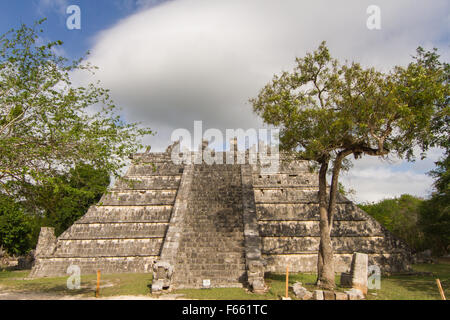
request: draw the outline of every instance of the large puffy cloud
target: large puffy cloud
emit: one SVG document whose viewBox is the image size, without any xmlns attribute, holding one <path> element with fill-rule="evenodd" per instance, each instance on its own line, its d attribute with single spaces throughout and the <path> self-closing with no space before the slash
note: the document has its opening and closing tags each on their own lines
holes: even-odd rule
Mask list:
<svg viewBox="0 0 450 320">
<path fill-rule="evenodd" d="M 351 0 L 345 1 L 325 1 L 221 0 L 176 0 L 162 3 L 155 7 L 141 11 L 121 21 L 113 27 L 100 33 L 93 41 L 91 62 L 100 67 L 97 74 L 105 86 L 109 88 L 115 101 L 124 108 L 124 115 L 128 121 L 140 121 L 158 131 L 158 135 L 148 140 L 156 151 L 168 145 L 172 131 L 180 127 L 192 130 L 194 120 L 203 120 L 204 128 L 241 128 L 261 127 L 262 123 L 253 115 L 248 99 L 255 96 L 260 88 L 271 79 L 273 74 L 293 67 L 295 56 L 301 56 L 317 47 L 322 40 L 326 40 L 333 54 L 340 59 L 354 60 L 383 69 L 408 62 L 417 45 L 445 47 L 448 39 L 448 0 L 438 0 L 427 2 L 415 0 L 377 1 L 381 9 L 382 29 L 378 31 L 369 31 L 366 26 L 367 15 L 366 10 L 372 1 Z"/>
<path fill-rule="evenodd" d="M 428 154 L 426 159 L 409 163 L 393 158 L 384 160 L 377 157 L 366 156 L 359 160 L 353 161 L 353 165 L 350 170 L 341 174 L 341 182 L 347 190 L 352 189 L 356 192 L 348 197 L 356 202 L 372 202 L 387 198 L 397 197 L 403 194 L 409 194 L 424 198 L 430 197 L 432 190 L 433 178 L 427 174 L 434 167 L 434 163 L 443 155 L 442 150 L 438 149 L 431 149 Z"/>
</svg>

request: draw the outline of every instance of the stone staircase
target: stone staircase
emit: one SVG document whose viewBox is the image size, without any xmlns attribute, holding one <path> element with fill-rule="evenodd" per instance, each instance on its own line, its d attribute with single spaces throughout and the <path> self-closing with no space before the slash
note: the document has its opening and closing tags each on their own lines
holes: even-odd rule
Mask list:
<svg viewBox="0 0 450 320">
<path fill-rule="evenodd" d="M 203 280 L 210 280 L 211 287 L 242 287 L 246 280 L 245 253 L 242 214 L 242 188 L 240 167 L 231 165 L 195 165 L 193 175 L 189 205 L 184 220 L 183 234 L 179 246 L 172 283 L 175 288 L 198 288 L 203 286 Z"/>
<path fill-rule="evenodd" d="M 35 277 L 62 276 L 67 275 L 67 269 L 71 264 L 80 267 L 82 274 L 94 273 L 99 269 L 104 273 L 141 272 L 151 272 L 154 261 L 158 259 L 165 236 L 180 183 L 183 171 L 183 166 L 174 165 L 169 162 L 170 158 L 162 153 L 151 157 L 147 156 L 138 163 L 133 163 L 124 178 L 117 180 L 113 188 L 101 198 L 98 204 L 91 207 L 86 214 L 56 239 L 53 234 L 53 230 L 46 230 L 48 240 L 41 234 L 36 255 L 36 262 L 30 276 Z"/>
</svg>

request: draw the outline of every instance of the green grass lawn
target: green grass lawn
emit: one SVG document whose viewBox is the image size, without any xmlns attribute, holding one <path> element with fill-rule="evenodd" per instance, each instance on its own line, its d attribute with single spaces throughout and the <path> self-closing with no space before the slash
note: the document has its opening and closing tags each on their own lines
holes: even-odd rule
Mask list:
<svg viewBox="0 0 450 320">
<path fill-rule="evenodd" d="M 381 290 L 369 290 L 369 294 L 366 298 L 373 300 L 441 300 L 440 294 L 437 287 L 436 280 L 438 277 L 448 300 L 450 297 L 450 264 L 446 263 L 441 263 L 437 264 L 421 264 L 413 266 L 413 270 L 417 272 L 431 272 L 431 275 L 394 275 L 381 278 Z"/>
<path fill-rule="evenodd" d="M 74 296 L 79 295 L 86 297 L 95 296 L 96 283 L 97 281 L 96 275 L 85 275 L 81 277 L 80 289 L 69 290 L 67 287 L 67 281 L 68 277 L 48 278 L 32 279 L 33 280 L 26 279 L 30 271 L 6 271 L 4 270 L 0 272 L 0 293 L 3 291 L 28 292 L 37 292 L 49 294 Z M 152 274 L 101 274 L 100 290 L 101 296 L 105 297 L 123 295 L 150 295 L 150 286 L 152 279 Z"/>
<path fill-rule="evenodd" d="M 381 290 L 370 290 L 367 298 L 371 300 L 440 300 L 440 296 L 434 279 L 439 278 L 446 294 L 450 297 L 450 263 L 441 263 L 439 264 L 422 264 L 413 266 L 414 272 L 424 272 L 433 274 L 421 274 L 403 275 L 399 274 L 381 277 Z M 77 290 L 69 290 L 66 285 L 67 277 L 35 279 L 30 280 L 26 279 L 30 271 L 10 271 L 2 270 L 0 274 L 0 291 L 31 292 L 58 295 L 89 297 L 95 296 L 96 275 L 86 275 L 81 277 L 81 288 Z M 180 294 L 182 298 L 191 299 L 236 300 L 271 299 L 279 299 L 285 295 L 285 274 L 266 274 L 266 281 L 270 289 L 263 295 L 253 294 L 242 288 L 185 289 L 172 292 L 174 294 Z M 142 296 L 151 296 L 150 289 L 152 278 L 151 274 L 106 274 L 101 276 L 101 296 L 106 297 L 123 295 Z M 302 273 L 300 274 L 291 274 L 289 278 L 289 286 L 300 281 L 308 290 L 315 290 L 314 283 L 317 275 Z M 290 289 L 289 294 L 291 298 L 296 299 Z M 340 283 L 339 276 L 336 276 L 336 284 Z M 338 291 L 348 290 L 337 286 Z"/>
<path fill-rule="evenodd" d="M 201 289 L 187 289 L 174 291 L 174 293 L 181 294 L 186 298 L 193 299 L 203 299 L 226 300 L 264 300 L 279 299 L 285 296 L 285 274 L 266 274 L 265 281 L 269 288 L 268 292 L 264 295 L 252 293 L 245 289 L 239 288 L 223 288 Z M 314 283 L 316 275 L 312 274 L 290 274 L 289 279 L 289 286 L 293 285 L 296 282 L 302 282 L 307 287 L 305 283 Z M 293 292 L 289 289 L 289 296 L 293 299 L 295 299 Z"/>
</svg>

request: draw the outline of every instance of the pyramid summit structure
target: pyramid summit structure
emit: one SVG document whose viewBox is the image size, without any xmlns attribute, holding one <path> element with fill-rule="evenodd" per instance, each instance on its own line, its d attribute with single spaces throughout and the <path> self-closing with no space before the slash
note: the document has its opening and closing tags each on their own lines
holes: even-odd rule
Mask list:
<svg viewBox="0 0 450 320">
<path fill-rule="evenodd" d="M 251 286 L 256 291 L 264 288 L 264 272 L 284 272 L 288 265 L 291 272 L 316 272 L 318 247 L 320 239 L 318 205 L 318 175 L 310 170 L 310 163 L 280 153 L 278 172 L 267 173 L 260 163 L 229 164 L 225 161 L 230 152 L 219 152 L 214 155 L 224 159 L 223 164 L 194 164 L 177 163 L 172 162 L 173 145 L 164 152 L 135 154 L 127 173 L 80 219 L 56 239 L 51 228 L 42 228 L 36 252 L 36 261 L 30 277 L 64 276 L 71 265 L 79 266 L 82 274 L 94 273 L 99 269 L 104 273 L 138 273 L 153 272 L 153 291 L 169 288 L 231 287 Z M 407 270 L 412 258 L 410 249 L 401 241 L 392 235 L 370 216 L 342 195 L 338 195 L 337 205 L 332 232 L 335 272 L 346 272 L 350 270 L 353 252 L 368 253 L 369 264 L 380 266 L 381 271 L 392 272 Z M 231 144 L 232 151 L 237 154 L 237 144 Z"/>
</svg>

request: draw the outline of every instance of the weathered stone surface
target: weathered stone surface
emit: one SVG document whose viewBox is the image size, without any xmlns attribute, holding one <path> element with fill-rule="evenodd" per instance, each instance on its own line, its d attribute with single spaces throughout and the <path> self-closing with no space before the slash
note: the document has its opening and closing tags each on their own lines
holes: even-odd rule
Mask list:
<svg viewBox="0 0 450 320">
<path fill-rule="evenodd" d="M 168 223 L 154 222 L 124 223 L 119 222 L 111 223 L 105 223 L 92 223 L 88 224 L 84 223 L 83 224 L 75 223 L 70 229 L 70 230 L 59 237 L 60 240 L 78 240 L 101 239 L 125 239 L 133 235 L 133 238 L 149 238 L 149 235 L 154 238 L 164 238 L 168 227 Z"/>
<path fill-rule="evenodd" d="M 273 254 L 262 254 L 263 257 L 266 262 L 266 266 L 265 270 L 268 272 L 280 273 L 284 273 L 287 265 L 291 266 L 291 272 L 316 272 L 317 264 L 317 252 L 297 253 L 289 253 Z M 409 266 L 409 261 L 403 253 L 395 253 L 391 254 L 387 253 L 375 254 L 368 254 L 369 258 L 369 264 L 380 266 L 384 272 L 397 272 L 406 270 Z M 335 272 L 349 272 L 351 265 L 352 257 L 352 253 L 335 253 L 334 258 Z"/>
<path fill-rule="evenodd" d="M 358 289 L 354 288 L 353 288 L 350 290 L 344 292 L 348 295 L 348 300 L 360 300 L 365 299 L 365 297 L 362 291 Z"/>
<path fill-rule="evenodd" d="M 281 237 L 319 237 L 320 235 L 319 221 L 262 221 L 258 223 L 261 237 L 270 237 L 274 236 Z M 334 237 L 373 237 L 377 236 L 382 237 L 384 236 L 383 231 L 377 224 L 361 220 L 359 221 L 334 221 L 331 236 Z"/>
<path fill-rule="evenodd" d="M 79 224 L 99 223 L 140 222 L 168 223 L 170 219 L 173 206 L 171 205 L 136 206 L 130 205 L 131 206 L 122 205 L 120 206 L 92 206 L 82 218 L 75 223 Z"/>
<path fill-rule="evenodd" d="M 174 267 L 169 263 L 164 261 L 159 261 L 155 263 L 154 263 L 152 268 L 153 272 L 152 291 L 152 293 L 160 292 L 161 290 L 169 288 L 171 284 Z"/>
<path fill-rule="evenodd" d="M 189 204 L 184 217 L 184 224 L 175 265 L 175 272 L 173 278 L 173 288 L 203 288 L 203 280 L 210 280 L 211 287 L 243 286 L 247 280 L 245 242 L 243 216 L 242 179 L 240 166 L 228 165 L 194 165 L 194 178 L 192 183 Z M 250 281 L 258 279 L 257 264 L 249 263 Z"/>
<path fill-rule="evenodd" d="M 336 299 L 335 294 L 333 291 L 324 290 L 323 292 L 324 300 L 334 300 Z"/>
<path fill-rule="evenodd" d="M 319 221 L 319 207 L 318 203 L 258 203 L 256 206 L 257 214 L 259 221 Z M 351 203 L 341 203 L 336 205 L 335 221 L 345 220 L 346 221 L 366 221 L 367 219 L 355 205 Z"/>
<path fill-rule="evenodd" d="M 335 300 L 348 300 L 348 295 L 345 293 L 339 292 L 335 292 Z"/>
<path fill-rule="evenodd" d="M 157 190 L 172 189 L 177 190 L 180 183 L 180 175 L 173 175 L 169 176 L 137 176 L 126 179 L 125 178 L 117 180 L 114 190 L 125 190 L 129 189 L 134 190 L 143 190 L 150 189 Z"/>
<path fill-rule="evenodd" d="M 352 288 L 359 289 L 363 294 L 367 294 L 368 276 L 368 255 L 361 253 L 354 253 L 352 261 L 351 271 L 352 283 Z"/>
<path fill-rule="evenodd" d="M 262 280 L 259 278 L 257 279 L 255 279 L 250 283 L 252 291 L 257 294 L 263 294 L 265 293 L 267 288 L 266 287 L 264 280 Z"/>
<path fill-rule="evenodd" d="M 300 237 L 289 237 L 274 236 L 270 237 L 262 237 L 263 249 L 262 247 L 263 254 L 280 254 L 287 253 L 292 254 L 299 253 L 317 252 L 319 247 L 320 237 Z M 385 238 L 378 236 L 372 237 L 333 237 L 332 241 L 335 254 L 350 254 L 356 251 L 370 253 L 378 253 L 380 249 L 390 245 L 389 243 Z M 393 248 L 390 253 L 402 252 Z"/>
<path fill-rule="evenodd" d="M 35 253 L 35 258 L 52 256 L 56 248 L 56 242 L 57 242 L 54 231 L 54 228 L 46 227 L 42 227 L 39 235 L 38 242 Z"/>
<path fill-rule="evenodd" d="M 181 232 L 184 228 L 185 222 L 184 216 L 188 206 L 189 195 L 190 193 L 193 180 L 193 173 L 194 167 L 192 165 L 185 167 L 180 183 L 180 187 L 177 194 L 177 198 L 174 204 L 173 214 L 172 214 L 169 227 L 162 248 L 160 257 L 161 261 L 156 263 L 153 269 L 153 279 L 156 279 L 155 285 L 152 284 L 152 292 L 158 292 L 164 289 L 169 289 L 172 283 L 172 277 L 178 254 L 181 238 Z"/>
<path fill-rule="evenodd" d="M 72 264 L 80 266 L 82 274 L 94 273 L 99 269 L 104 273 L 139 272 L 150 272 L 155 261 L 158 260 L 168 227 L 184 167 L 171 164 L 169 156 L 164 154 L 149 154 L 144 156 L 136 155 L 124 179 L 118 179 L 112 191 L 105 194 L 97 205 L 91 207 L 87 213 L 57 239 L 53 239 L 55 245 L 38 245 L 36 262 L 31 273 L 31 277 L 54 276 L 61 276 L 66 275 L 67 268 Z M 41 243 L 50 242 L 47 229 Z M 129 180 L 134 181 L 133 185 L 128 184 Z"/>
<path fill-rule="evenodd" d="M 313 294 L 301 285 L 303 284 L 299 282 L 298 282 L 293 285 L 293 291 L 297 298 L 303 300 L 310 300 L 313 296 Z"/>
<path fill-rule="evenodd" d="M 133 190 L 111 191 L 103 196 L 99 202 L 103 205 L 169 205 L 174 203 L 176 194 L 176 190 L 169 189 L 171 190 L 142 190 L 144 191 Z"/>
<path fill-rule="evenodd" d="M 291 272 L 312 272 L 316 270 L 319 239 L 317 189 L 317 174 L 310 172 L 310 162 L 293 160 L 282 154 L 278 173 L 268 174 L 261 162 L 249 164 L 225 164 L 230 160 L 249 159 L 253 154 L 237 151 L 237 143 L 232 142 L 233 153 L 211 152 L 216 159 L 222 159 L 224 164 L 187 163 L 198 158 L 199 153 L 189 153 L 181 163 L 173 163 L 170 158 L 178 153 L 175 145 L 162 153 L 145 153 L 132 155 L 133 161 L 124 178 L 117 180 L 115 186 L 80 219 L 57 239 L 46 231 L 42 233 L 32 277 L 65 275 L 68 266 L 78 263 L 84 274 L 93 273 L 98 269 L 105 273 L 134 272 L 151 272 L 155 261 L 166 262 L 173 266 L 172 284 L 179 287 L 202 287 L 203 280 L 210 280 L 212 287 L 249 285 L 255 292 L 265 290 L 264 272 L 284 272 L 286 265 L 291 266 Z M 336 272 L 348 272 L 351 267 L 352 255 L 355 251 L 367 254 L 369 263 L 378 265 L 384 273 L 407 270 L 411 260 L 411 252 L 404 244 L 389 233 L 372 218 L 344 197 L 339 195 L 332 233 L 335 267 Z M 168 284 L 156 279 L 155 290 Z M 211 153 L 206 145 L 202 145 L 200 151 Z"/>
<path fill-rule="evenodd" d="M 126 256 L 122 257 L 87 257 L 81 258 L 77 257 L 61 258 L 43 258 L 37 259 L 29 276 L 30 277 L 68 276 L 67 269 L 72 265 L 80 266 L 81 274 L 95 274 L 100 269 L 103 274 L 114 273 L 142 273 L 151 272 L 153 263 L 159 257 L 155 256 L 141 256 L 139 257 Z"/>
<path fill-rule="evenodd" d="M 267 188 L 255 188 L 255 199 L 256 203 L 276 203 L 274 204 L 282 203 L 303 203 L 318 202 L 318 198 L 317 189 L 314 187 L 280 188 L 269 187 Z M 345 203 L 350 202 L 340 195 L 336 198 L 338 203 Z"/>
<path fill-rule="evenodd" d="M 313 293 L 313 300 L 324 300 L 324 292 L 321 290 L 315 290 Z"/>
<path fill-rule="evenodd" d="M 262 258 L 261 241 L 258 225 L 255 207 L 255 199 L 253 189 L 253 181 L 252 170 L 249 165 L 241 165 L 242 197 L 242 212 L 244 227 L 245 251 L 247 274 L 247 281 L 249 285 L 254 293 L 263 293 L 265 289 L 264 279 L 265 263 Z"/>
</svg>

